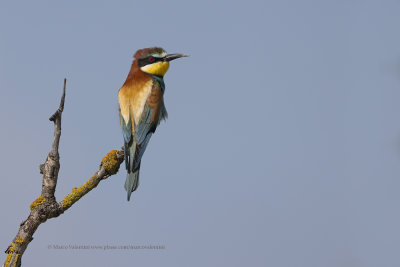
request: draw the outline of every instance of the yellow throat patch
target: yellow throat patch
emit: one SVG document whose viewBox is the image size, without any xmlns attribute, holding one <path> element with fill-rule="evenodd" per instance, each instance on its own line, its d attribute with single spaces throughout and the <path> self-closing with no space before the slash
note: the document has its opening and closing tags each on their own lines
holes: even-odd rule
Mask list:
<svg viewBox="0 0 400 267">
<path fill-rule="evenodd" d="M 165 74 L 168 70 L 169 66 L 169 62 L 157 62 L 152 64 L 146 65 L 140 68 L 142 71 L 150 74 L 160 76 L 164 76 Z"/>
</svg>

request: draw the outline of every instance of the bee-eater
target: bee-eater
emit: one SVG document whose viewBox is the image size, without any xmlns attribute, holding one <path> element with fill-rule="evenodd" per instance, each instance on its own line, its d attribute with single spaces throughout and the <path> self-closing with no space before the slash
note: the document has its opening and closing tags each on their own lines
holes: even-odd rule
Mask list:
<svg viewBox="0 0 400 267">
<path fill-rule="evenodd" d="M 188 56 L 184 54 L 167 54 L 164 49 L 157 47 L 140 49 L 135 53 L 133 62 L 129 73 L 124 84 L 120 89 L 118 94 L 119 104 L 119 117 L 124 139 L 124 149 L 125 153 L 124 158 L 127 171 L 125 186 L 128 202 L 130 199 L 131 193 L 137 189 L 139 182 L 139 177 L 140 165 L 143 154 L 150 139 L 162 119 L 167 119 L 167 112 L 164 104 L 163 95 L 165 90 L 165 86 L 163 78 L 169 67 L 169 62 L 175 59 Z"/>
</svg>

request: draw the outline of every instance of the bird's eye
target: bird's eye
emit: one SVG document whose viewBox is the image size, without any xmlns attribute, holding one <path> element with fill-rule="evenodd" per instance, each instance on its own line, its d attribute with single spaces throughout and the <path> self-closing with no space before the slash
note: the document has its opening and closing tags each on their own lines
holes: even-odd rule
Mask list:
<svg viewBox="0 0 400 267">
<path fill-rule="evenodd" d="M 155 58 L 153 57 L 149 57 L 148 60 L 150 63 L 154 62 L 155 60 Z"/>
</svg>

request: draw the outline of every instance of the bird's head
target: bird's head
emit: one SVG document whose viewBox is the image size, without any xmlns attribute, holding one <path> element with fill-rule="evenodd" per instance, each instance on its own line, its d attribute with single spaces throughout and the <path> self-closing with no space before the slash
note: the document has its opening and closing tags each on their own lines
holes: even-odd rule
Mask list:
<svg viewBox="0 0 400 267">
<path fill-rule="evenodd" d="M 175 59 L 182 57 L 186 57 L 189 55 L 183 54 L 167 54 L 165 50 L 161 48 L 157 47 L 152 47 L 154 48 L 149 48 L 141 49 L 136 52 L 134 56 L 137 62 L 138 66 L 143 72 L 154 75 L 163 77 L 168 70 L 169 66 L 169 62 Z"/>
</svg>

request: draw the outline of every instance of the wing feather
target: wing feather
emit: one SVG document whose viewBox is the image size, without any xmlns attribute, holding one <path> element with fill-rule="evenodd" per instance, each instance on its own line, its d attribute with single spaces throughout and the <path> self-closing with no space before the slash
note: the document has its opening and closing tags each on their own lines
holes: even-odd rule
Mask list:
<svg viewBox="0 0 400 267">
<path fill-rule="evenodd" d="M 142 113 L 141 119 L 140 119 L 139 123 L 135 125 L 135 135 L 136 147 L 134 165 L 134 169 L 136 169 L 140 164 L 140 162 L 149 141 L 151 137 L 155 130 L 156 126 L 151 121 L 153 110 L 146 104 Z"/>
</svg>

